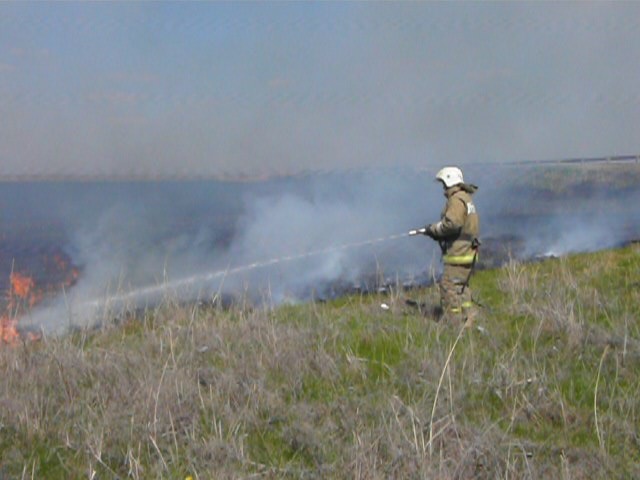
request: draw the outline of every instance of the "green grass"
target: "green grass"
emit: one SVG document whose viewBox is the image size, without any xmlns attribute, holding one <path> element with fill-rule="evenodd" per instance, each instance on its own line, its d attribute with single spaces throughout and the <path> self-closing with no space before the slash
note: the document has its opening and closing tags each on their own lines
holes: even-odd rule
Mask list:
<svg viewBox="0 0 640 480">
<path fill-rule="evenodd" d="M 169 304 L 96 330 L 0 349 L 0 478 L 233 478 L 259 477 L 278 478 L 640 478 L 640 443 L 637 432 L 640 421 L 640 297 L 639 293 L 640 250 L 637 246 L 476 272 L 472 284 L 475 297 L 484 305 L 472 327 L 462 330 L 430 320 L 404 304 L 406 298 L 433 301 L 438 297 L 434 288 L 383 295 L 345 297 L 332 302 L 282 306 L 272 310 L 199 308 Z M 380 309 L 381 301 L 391 306 L 389 311 Z"/>
</svg>

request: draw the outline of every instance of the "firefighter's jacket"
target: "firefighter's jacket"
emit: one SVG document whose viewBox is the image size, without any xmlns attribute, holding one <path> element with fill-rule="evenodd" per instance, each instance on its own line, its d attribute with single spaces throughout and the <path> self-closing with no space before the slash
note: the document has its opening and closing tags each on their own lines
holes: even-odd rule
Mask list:
<svg viewBox="0 0 640 480">
<path fill-rule="evenodd" d="M 478 188 L 474 185 L 461 184 L 448 188 L 445 192 L 447 202 L 442 212 L 440 221 L 430 226 L 429 233 L 434 239 L 439 241 L 443 250 L 443 263 L 451 265 L 472 265 L 476 259 L 479 236 L 479 218 L 472 200 L 472 196 Z"/>
</svg>

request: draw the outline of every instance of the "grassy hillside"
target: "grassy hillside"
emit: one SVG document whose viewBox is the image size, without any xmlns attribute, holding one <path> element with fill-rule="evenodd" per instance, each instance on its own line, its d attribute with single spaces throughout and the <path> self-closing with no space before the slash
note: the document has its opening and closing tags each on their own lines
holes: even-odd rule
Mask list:
<svg viewBox="0 0 640 480">
<path fill-rule="evenodd" d="M 104 328 L 17 346 L 0 348 L 0 478 L 359 478 L 640 478 L 640 246 L 633 245 L 623 249 L 478 272 L 472 284 L 484 307 L 472 327 L 460 330 L 431 321 L 405 305 L 405 299 L 436 301 L 435 289 L 339 299 L 334 302 L 284 306 L 271 311 L 247 307 L 228 310 L 171 304 Z"/>
</svg>

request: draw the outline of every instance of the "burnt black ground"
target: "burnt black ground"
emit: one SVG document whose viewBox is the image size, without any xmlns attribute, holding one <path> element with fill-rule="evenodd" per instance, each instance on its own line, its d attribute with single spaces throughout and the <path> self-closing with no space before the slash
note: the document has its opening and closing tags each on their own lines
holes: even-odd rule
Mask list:
<svg viewBox="0 0 640 480">
<path fill-rule="evenodd" d="M 51 267 L 51 258 L 57 256 L 80 270 L 79 286 L 97 264 L 103 261 L 130 287 L 156 281 L 167 270 L 174 278 L 211 269 L 238 266 L 244 262 L 266 260 L 255 256 L 271 254 L 252 247 L 268 242 L 275 233 L 266 231 L 263 238 L 243 238 L 244 233 L 259 219 L 257 205 L 270 202 L 277 207 L 279 199 L 288 198 L 308 206 L 307 212 L 323 223 L 337 205 L 353 211 L 356 224 L 369 204 L 371 218 L 364 221 L 362 234 L 352 232 L 347 241 L 396 234 L 437 220 L 444 201 L 441 190 L 432 180 L 430 171 L 361 171 L 316 173 L 254 182 L 215 181 L 93 182 L 12 182 L 0 184 L 0 290 L 7 291 L 10 272 L 19 271 L 33 276 L 37 284 L 60 284 L 62 272 Z M 482 252 L 478 268 L 496 267 L 510 258 L 522 259 L 612 247 L 640 238 L 639 184 L 588 179 L 577 183 L 567 176 L 567 186 L 542 187 L 538 179 L 527 184 L 516 168 L 482 167 L 465 169 L 467 180 L 481 186 L 475 200 L 482 219 Z M 409 287 L 430 282 L 439 252 L 427 239 L 402 240 L 342 255 L 339 273 L 298 281 L 305 269 L 305 265 L 279 265 L 257 281 L 283 282 L 294 297 L 334 297 L 350 291 L 371 290 L 387 283 L 399 281 Z M 299 253 L 310 246 L 321 249 L 331 245 L 312 242 L 303 229 L 298 240 L 292 238 L 289 250 L 275 249 L 273 254 Z M 282 243 L 289 241 L 295 227 L 284 223 Z M 296 267 L 293 279 L 288 278 L 287 268 Z M 344 241 L 339 230 L 335 236 L 336 245 Z M 348 274 L 353 262 L 356 274 Z M 322 264 L 320 257 L 310 269 Z"/>
</svg>

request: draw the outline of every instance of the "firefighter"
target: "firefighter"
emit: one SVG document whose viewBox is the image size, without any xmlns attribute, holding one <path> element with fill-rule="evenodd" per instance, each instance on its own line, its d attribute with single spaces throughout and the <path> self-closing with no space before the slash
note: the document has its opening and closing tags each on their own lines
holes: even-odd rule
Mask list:
<svg viewBox="0 0 640 480">
<path fill-rule="evenodd" d="M 472 197 L 478 188 L 474 185 L 464 183 L 462 171 L 456 167 L 444 167 L 436 174 L 435 179 L 443 185 L 446 202 L 439 221 L 418 231 L 439 242 L 441 248 L 444 267 L 439 286 L 440 292 L 440 310 L 437 314 L 455 323 L 465 322 L 473 316 L 473 305 L 469 281 L 478 256 L 479 238 L 479 219 Z"/>
</svg>

